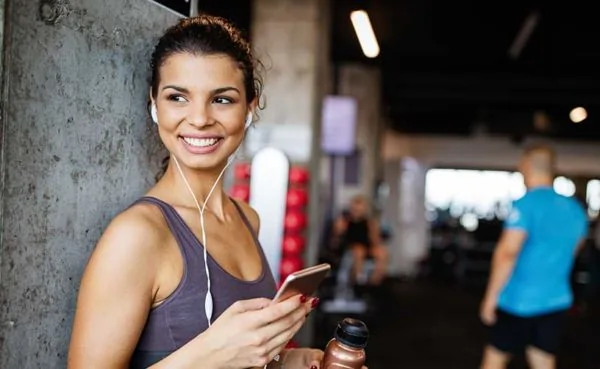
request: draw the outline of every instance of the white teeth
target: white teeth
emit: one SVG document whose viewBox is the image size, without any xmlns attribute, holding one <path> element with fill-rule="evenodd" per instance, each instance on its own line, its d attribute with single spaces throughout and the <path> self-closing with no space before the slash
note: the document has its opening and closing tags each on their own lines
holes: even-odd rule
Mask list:
<svg viewBox="0 0 600 369">
<path fill-rule="evenodd" d="M 183 137 L 184 141 L 190 145 L 196 147 L 206 147 L 211 146 L 215 144 L 220 140 L 216 138 L 193 138 Z"/>
</svg>

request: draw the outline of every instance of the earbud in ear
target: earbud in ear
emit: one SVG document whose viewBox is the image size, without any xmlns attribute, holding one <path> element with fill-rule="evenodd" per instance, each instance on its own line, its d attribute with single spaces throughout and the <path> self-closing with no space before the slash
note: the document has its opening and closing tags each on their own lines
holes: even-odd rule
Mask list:
<svg viewBox="0 0 600 369">
<path fill-rule="evenodd" d="M 251 111 L 249 112 L 248 112 L 244 128 L 247 129 L 253 122 L 253 115 Z"/>
<path fill-rule="evenodd" d="M 151 112 L 150 110 L 151 117 L 154 123 L 158 124 L 158 120 L 156 104 L 154 102 L 151 107 Z"/>
</svg>

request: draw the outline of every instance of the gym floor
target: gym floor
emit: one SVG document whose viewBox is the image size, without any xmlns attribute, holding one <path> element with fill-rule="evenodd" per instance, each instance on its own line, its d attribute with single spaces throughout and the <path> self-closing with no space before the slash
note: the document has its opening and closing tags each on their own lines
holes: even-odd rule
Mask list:
<svg viewBox="0 0 600 369">
<path fill-rule="evenodd" d="M 367 348 L 368 365 L 369 369 L 407 368 L 412 369 L 478 369 L 482 351 L 486 338 L 486 330 L 478 318 L 478 309 L 482 292 L 482 288 L 469 288 L 431 280 L 420 281 L 388 281 L 377 293 L 371 294 L 373 311 L 361 316 L 354 316 L 367 324 L 371 332 L 371 339 Z M 600 369 L 600 300 L 589 304 L 585 312 L 569 315 L 562 348 L 558 356 L 558 369 Z M 326 315 L 317 311 L 315 322 L 315 347 L 324 347 L 332 335 L 336 322 L 351 314 L 335 315 Z M 523 358 L 516 357 L 509 369 L 527 369 Z"/>
</svg>

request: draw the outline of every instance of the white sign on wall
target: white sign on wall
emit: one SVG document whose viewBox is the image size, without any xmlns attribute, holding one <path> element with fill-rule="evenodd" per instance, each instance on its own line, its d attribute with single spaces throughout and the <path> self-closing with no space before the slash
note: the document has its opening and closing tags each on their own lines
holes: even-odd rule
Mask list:
<svg viewBox="0 0 600 369">
<path fill-rule="evenodd" d="M 358 108 L 356 99 L 349 96 L 341 96 L 329 95 L 324 98 L 322 112 L 321 143 L 321 148 L 325 153 L 333 155 L 351 155 L 356 150 L 356 134 L 357 116 Z"/>
</svg>

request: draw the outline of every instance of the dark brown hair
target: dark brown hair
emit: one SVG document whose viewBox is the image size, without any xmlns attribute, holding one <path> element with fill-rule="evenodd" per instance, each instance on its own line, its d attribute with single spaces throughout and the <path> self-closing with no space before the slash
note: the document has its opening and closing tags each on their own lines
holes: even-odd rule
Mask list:
<svg viewBox="0 0 600 369">
<path fill-rule="evenodd" d="M 152 54 L 150 66 L 151 73 L 152 94 L 155 98 L 160 78 L 160 68 L 171 55 L 182 53 L 189 53 L 199 55 L 207 55 L 224 54 L 237 61 L 243 73 L 246 93 L 248 103 L 261 96 L 262 88 L 262 80 L 256 71 L 257 67 L 261 65 L 260 61 L 254 58 L 250 45 L 239 30 L 231 23 L 223 18 L 204 14 L 194 17 L 181 19 L 178 23 L 167 29 L 156 45 Z"/>
</svg>

